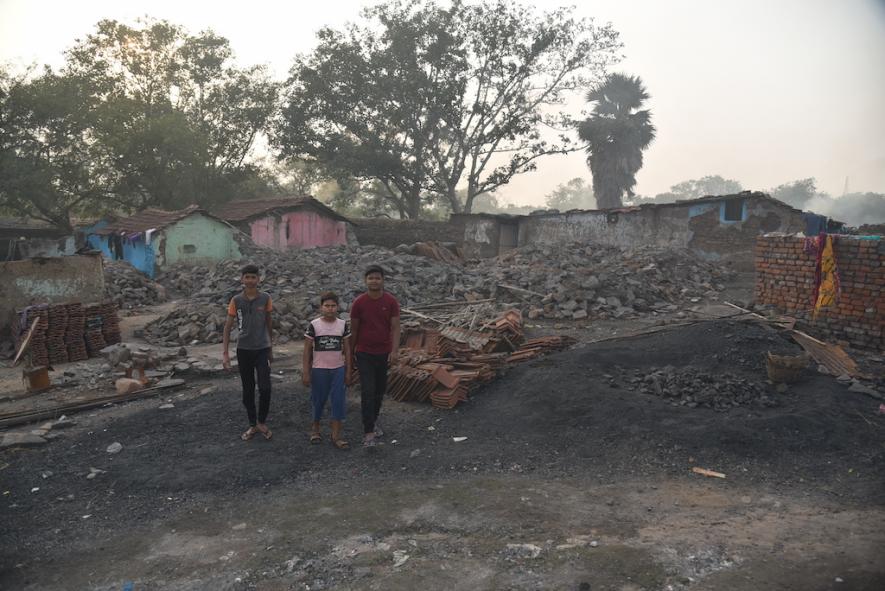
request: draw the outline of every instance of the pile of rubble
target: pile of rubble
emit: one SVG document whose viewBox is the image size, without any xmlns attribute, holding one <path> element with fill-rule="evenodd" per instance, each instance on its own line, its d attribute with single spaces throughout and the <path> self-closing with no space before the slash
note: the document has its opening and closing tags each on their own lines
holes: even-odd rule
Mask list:
<svg viewBox="0 0 885 591">
<path fill-rule="evenodd" d="M 526 303 L 528 318 L 569 319 L 619 318 L 664 311 L 677 311 L 681 305 L 699 302 L 702 298 L 715 298 L 731 273 L 717 265 L 703 260 L 688 250 L 645 247 L 630 249 L 575 243 L 562 245 L 527 246 L 510 252 L 498 258 L 482 261 L 479 267 L 484 278 L 482 293 L 499 298 L 518 297 Z"/>
<path fill-rule="evenodd" d="M 363 270 L 374 263 L 386 269 L 386 289 L 397 297 L 404 309 L 416 310 L 446 302 L 463 305 L 477 300 L 513 306 L 529 318 L 585 320 L 672 312 L 705 298 L 714 298 L 722 288 L 727 272 L 687 251 L 656 248 L 623 249 L 612 247 L 581 244 L 560 245 L 523 247 L 498 258 L 463 264 L 410 254 L 408 247 L 393 251 L 380 247 L 338 247 L 282 252 L 265 249 L 251 258 L 263 270 L 261 289 L 270 293 L 274 302 L 275 341 L 282 342 L 300 338 L 308 321 L 318 315 L 319 294 L 330 288 L 340 296 L 343 313 L 364 289 Z M 225 304 L 241 289 L 239 271 L 247 260 L 229 260 L 210 266 L 178 266 L 167 270 L 156 279 L 170 292 L 186 295 L 188 304 L 151 325 L 147 333 L 153 341 L 161 344 L 220 343 Z"/>
<path fill-rule="evenodd" d="M 161 285 L 151 280 L 126 261 L 112 261 L 104 260 L 105 298 L 112 301 L 121 309 L 133 309 L 165 302 L 167 298 L 166 289 Z"/>
<path fill-rule="evenodd" d="M 778 402 L 766 385 L 739 377 L 728 372 L 713 374 L 689 367 L 684 367 L 677 369 L 671 366 L 660 368 L 653 368 L 650 372 L 636 375 L 626 380 L 627 387 L 632 390 L 661 397 L 675 406 L 704 407 L 723 412 L 735 407 L 746 406 L 777 406 Z"/>
</svg>

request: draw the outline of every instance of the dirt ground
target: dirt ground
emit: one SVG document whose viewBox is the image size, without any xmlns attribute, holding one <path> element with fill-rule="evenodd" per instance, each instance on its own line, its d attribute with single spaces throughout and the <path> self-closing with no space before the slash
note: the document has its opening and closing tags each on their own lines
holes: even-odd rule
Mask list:
<svg viewBox="0 0 885 591">
<path fill-rule="evenodd" d="M 665 399 L 630 389 L 633 374 L 667 366 L 764 382 L 764 351 L 793 352 L 797 347 L 772 329 L 754 322 L 715 320 L 626 339 L 587 343 L 598 338 L 650 328 L 651 323 L 595 325 L 574 349 L 519 365 L 454 411 L 387 401 L 383 414 L 385 445 L 346 452 L 307 444 L 308 394 L 296 379 L 297 350 L 278 366 L 270 424 L 274 439 L 238 440 L 245 419 L 235 376 L 193 382 L 183 391 L 73 416 L 76 423 L 43 447 L 0 451 L 1 589 L 120 589 L 131 581 L 136 589 L 310 589 L 430 589 L 717 590 L 802 589 L 877 590 L 885 588 L 885 419 L 876 412 L 880 403 L 813 371 L 783 393 L 771 392 L 777 406 L 739 406 L 726 412 L 672 405 Z M 358 391 L 350 394 L 347 434 L 353 443 L 360 437 Z M 725 473 L 726 479 L 707 478 L 690 472 L 693 465 Z M 105 450 L 114 441 L 124 446 L 116 455 Z"/>
</svg>

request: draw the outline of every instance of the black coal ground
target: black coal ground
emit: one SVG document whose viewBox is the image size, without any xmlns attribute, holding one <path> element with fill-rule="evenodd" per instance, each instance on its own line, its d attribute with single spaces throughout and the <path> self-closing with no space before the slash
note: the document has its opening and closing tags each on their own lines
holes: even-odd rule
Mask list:
<svg viewBox="0 0 885 591">
<path fill-rule="evenodd" d="M 812 371 L 785 393 L 773 393 L 777 406 L 742 406 L 724 412 L 673 405 L 658 397 L 629 390 L 605 375 L 670 365 L 709 373 L 728 372 L 765 386 L 764 354 L 799 352 L 783 334 L 753 322 L 713 321 L 628 339 L 585 345 L 515 367 L 453 413 L 417 404 L 386 403 L 384 423 L 388 435 L 385 445 L 371 453 L 358 447 L 344 454 L 327 445 L 307 446 L 308 401 L 304 387 L 289 381 L 276 382 L 272 418 L 273 440 L 238 441 L 244 418 L 235 377 L 224 380 L 215 393 L 175 402 L 175 410 L 159 410 L 149 403 L 115 418 L 99 418 L 101 428 L 74 430 L 43 448 L 5 455 L 0 516 L 4 524 L 0 564 L 13 565 L 34 555 L 61 556 L 70 544 L 162 518 L 168 514 L 246 495 L 265 496 L 282 487 L 315 488 L 383 486 L 384 481 L 471 477 L 475 475 L 518 472 L 543 477 L 590 475 L 601 483 L 627 478 L 699 477 L 689 473 L 692 465 L 723 472 L 736 482 L 789 491 L 827 495 L 846 503 L 883 504 L 885 495 L 885 419 L 872 413 L 879 403 L 849 391 L 832 378 Z M 347 434 L 355 444 L 360 434 L 358 396 L 351 395 Z M 124 451 L 111 456 L 104 449 L 115 440 L 123 443 Z M 0 574 L 0 582 L 19 580 L 7 567 Z M 107 471 L 86 480 L 91 467 Z"/>
</svg>

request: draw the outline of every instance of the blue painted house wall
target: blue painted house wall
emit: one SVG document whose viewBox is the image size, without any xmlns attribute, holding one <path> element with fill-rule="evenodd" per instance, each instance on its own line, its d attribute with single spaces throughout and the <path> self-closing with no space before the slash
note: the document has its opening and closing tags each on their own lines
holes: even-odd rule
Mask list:
<svg viewBox="0 0 885 591">
<path fill-rule="evenodd" d="M 154 243 L 157 238 L 157 233 L 152 236 L 151 244 L 145 244 L 144 235 L 140 234 L 132 239 L 123 238 L 123 259 L 130 263 L 134 267 L 153 279 L 156 272 Z M 112 246 L 113 236 L 91 234 L 88 239 L 90 246 L 101 251 L 105 258 L 116 260 Z"/>
</svg>

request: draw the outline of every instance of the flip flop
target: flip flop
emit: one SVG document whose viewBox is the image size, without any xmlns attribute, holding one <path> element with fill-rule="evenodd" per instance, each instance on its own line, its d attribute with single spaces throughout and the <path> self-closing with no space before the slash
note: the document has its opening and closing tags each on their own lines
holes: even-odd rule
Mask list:
<svg viewBox="0 0 885 591">
<path fill-rule="evenodd" d="M 319 444 L 322 442 L 322 438 L 320 433 L 315 432 L 310 434 L 310 438 L 309 440 L 310 444 L 314 445 Z"/>
<path fill-rule="evenodd" d="M 258 431 L 254 428 L 251 427 L 240 436 L 241 440 L 245 441 L 249 441 L 250 440 L 254 437 L 257 432 Z"/>
<path fill-rule="evenodd" d="M 350 445 L 348 441 L 341 439 L 336 439 L 338 440 L 333 439 L 332 442 L 333 446 L 340 450 L 350 450 Z"/>
<path fill-rule="evenodd" d="M 271 440 L 273 435 L 272 431 L 269 429 L 264 430 L 266 431 L 261 431 L 263 435 L 266 440 Z"/>
</svg>

